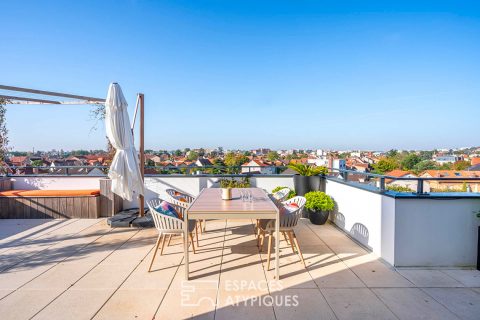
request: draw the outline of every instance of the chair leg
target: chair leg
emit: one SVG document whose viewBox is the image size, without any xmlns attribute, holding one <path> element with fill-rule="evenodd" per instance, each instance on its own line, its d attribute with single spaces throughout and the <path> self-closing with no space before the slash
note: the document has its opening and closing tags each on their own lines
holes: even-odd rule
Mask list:
<svg viewBox="0 0 480 320">
<path fill-rule="evenodd" d="M 296 247 L 298 251 L 298 253 L 306 269 L 307 267 L 304 259 L 299 245 L 294 231 L 292 231 L 293 237 L 294 242 Z"/>
<path fill-rule="evenodd" d="M 295 247 L 293 239 L 292 231 L 288 231 L 287 233 L 290 241 L 291 248 L 294 254 L 296 254 Z"/>
<path fill-rule="evenodd" d="M 189 237 L 192 245 L 192 247 L 194 254 L 196 254 L 195 245 L 194 246 L 194 241 L 192 233 L 189 233 Z"/>
<path fill-rule="evenodd" d="M 157 239 L 155 247 L 153 256 L 151 262 L 149 266 L 148 272 L 150 272 L 155 258 L 160 244 L 160 242 L 162 242 L 163 235 L 161 234 L 160 233 Z"/>
<path fill-rule="evenodd" d="M 270 270 L 271 251 L 272 248 L 273 236 L 271 232 L 269 234 L 268 245 L 267 262 L 267 271 Z"/>
<path fill-rule="evenodd" d="M 265 231 L 261 230 L 260 231 L 260 236 L 259 234 L 260 242 L 259 251 L 262 252 L 263 250 L 265 235 Z"/>
<path fill-rule="evenodd" d="M 198 237 L 199 235 L 197 231 L 195 234 L 197 248 L 199 248 L 199 241 Z M 199 229 L 201 230 L 201 224 Z"/>
<path fill-rule="evenodd" d="M 203 220 L 203 228 L 202 233 L 206 231 L 206 220 Z"/>
<path fill-rule="evenodd" d="M 256 230 L 257 246 L 259 249 L 260 247 L 260 237 L 261 231 L 262 230 L 258 229 Z"/>
<path fill-rule="evenodd" d="M 168 234 L 168 238 L 167 247 L 170 246 L 171 241 L 172 237 L 171 233 L 169 236 Z"/>
<path fill-rule="evenodd" d="M 282 232 L 284 238 L 287 244 L 289 244 L 289 241 L 287 237 L 286 232 Z"/>
<path fill-rule="evenodd" d="M 160 255 L 163 255 L 164 248 L 167 241 L 166 239 L 167 237 L 165 234 L 164 236 L 161 248 Z M 171 237 L 172 237 L 172 235 L 168 235 Z"/>
</svg>

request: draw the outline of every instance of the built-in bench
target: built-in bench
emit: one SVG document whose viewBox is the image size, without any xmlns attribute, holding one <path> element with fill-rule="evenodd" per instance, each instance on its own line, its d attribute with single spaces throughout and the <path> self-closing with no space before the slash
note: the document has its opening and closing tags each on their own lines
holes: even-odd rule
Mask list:
<svg viewBox="0 0 480 320">
<path fill-rule="evenodd" d="M 100 217 L 100 190 L 8 190 L 0 192 L 0 218 L 18 219 L 49 218 L 96 218 Z"/>
</svg>

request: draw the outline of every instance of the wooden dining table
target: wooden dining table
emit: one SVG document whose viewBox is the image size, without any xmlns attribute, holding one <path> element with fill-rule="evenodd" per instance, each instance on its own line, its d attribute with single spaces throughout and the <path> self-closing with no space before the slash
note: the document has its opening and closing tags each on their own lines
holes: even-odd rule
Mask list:
<svg viewBox="0 0 480 320">
<path fill-rule="evenodd" d="M 184 226 L 185 230 L 185 234 L 188 234 L 188 220 L 231 219 L 275 219 L 275 277 L 278 281 L 280 275 L 279 272 L 279 209 L 271 199 L 264 189 L 256 188 L 252 188 L 232 189 L 232 200 L 222 200 L 220 188 L 204 188 L 196 198 L 190 205 L 186 211 L 185 221 Z M 189 281 L 189 262 L 188 241 L 184 241 L 185 272 L 185 279 Z M 241 196 L 241 190 L 245 191 L 249 191 L 252 196 L 250 201 L 244 201 Z"/>
</svg>

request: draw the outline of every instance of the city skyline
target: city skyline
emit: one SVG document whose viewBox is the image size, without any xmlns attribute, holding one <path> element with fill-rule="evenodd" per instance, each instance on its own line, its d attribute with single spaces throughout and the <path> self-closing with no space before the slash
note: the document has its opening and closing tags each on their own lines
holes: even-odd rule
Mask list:
<svg viewBox="0 0 480 320">
<path fill-rule="evenodd" d="M 172 2 L 97 2 L 62 5 L 51 1 L 43 2 L 28 1 L 24 3 L 4 3 L 4 30 L 0 37 L 7 45 L 0 52 L 0 65 L 4 84 L 94 96 L 105 97 L 109 82 L 116 81 L 122 85 L 132 116 L 136 92 L 146 93 L 146 149 L 167 149 L 223 146 L 230 149 L 249 149 L 262 146 L 270 148 L 310 148 L 319 145 L 329 149 L 355 149 L 368 150 L 449 148 L 479 144 L 474 131 L 480 117 L 479 101 L 480 65 L 479 59 L 480 15 L 479 5 L 472 2 L 426 6 L 412 1 L 388 6 L 379 1 L 361 5 L 354 2 L 340 5 L 305 2 L 300 6 L 293 2 Z M 94 131 L 89 106 L 17 106 L 7 106 L 7 123 L 11 147 L 16 150 L 49 149 L 105 149 L 106 141 L 103 123 Z M 48 13 L 49 21 L 41 17 Z"/>
</svg>

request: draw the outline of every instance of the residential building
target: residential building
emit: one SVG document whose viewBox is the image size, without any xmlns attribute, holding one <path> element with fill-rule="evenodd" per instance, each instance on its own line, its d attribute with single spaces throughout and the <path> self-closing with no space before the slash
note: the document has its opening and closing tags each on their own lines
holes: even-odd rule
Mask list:
<svg viewBox="0 0 480 320">
<path fill-rule="evenodd" d="M 385 179 L 386 187 L 391 186 L 397 186 L 407 188 L 412 190 L 412 192 L 417 190 L 417 186 L 418 184 L 417 180 L 405 180 Z M 417 178 L 417 175 L 414 174 L 409 171 L 399 170 L 394 170 L 392 171 L 388 172 L 384 175 L 398 178 Z M 429 192 L 429 190 L 424 188 L 424 192 Z"/>
<path fill-rule="evenodd" d="M 434 180 L 428 181 L 429 188 L 431 192 L 460 191 L 458 192 L 467 191 L 476 192 L 480 192 L 480 181 L 470 180 L 468 178 L 480 178 L 480 171 L 471 171 L 465 170 L 461 171 L 449 170 L 427 170 L 420 175 L 420 177 L 427 178 L 464 178 L 461 180 Z"/>
<path fill-rule="evenodd" d="M 276 168 L 272 166 L 269 166 L 268 164 L 261 160 L 257 159 L 253 159 L 253 160 L 243 164 L 242 165 L 241 173 L 250 173 L 271 174 L 275 174 L 276 170 Z"/>
</svg>

